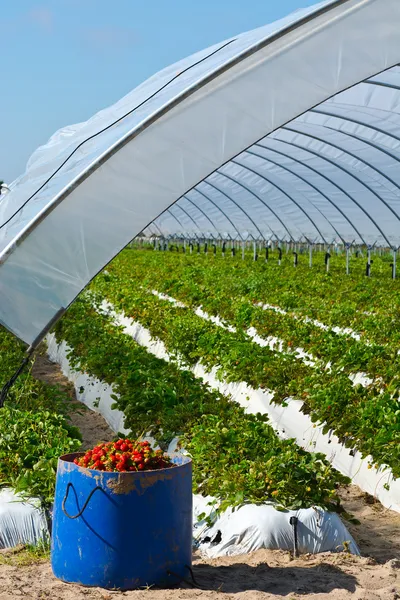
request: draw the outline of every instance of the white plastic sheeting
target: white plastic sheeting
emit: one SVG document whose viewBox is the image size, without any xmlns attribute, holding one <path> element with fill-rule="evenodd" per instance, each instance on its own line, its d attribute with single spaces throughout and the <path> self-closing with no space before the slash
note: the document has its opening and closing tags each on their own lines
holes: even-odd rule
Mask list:
<svg viewBox="0 0 400 600">
<path fill-rule="evenodd" d="M 70 365 L 68 357 L 69 348 L 65 342 L 57 344 L 54 334 L 48 334 L 47 339 L 48 356 L 50 360 L 60 365 L 62 372 L 74 385 L 77 399 L 93 410 L 100 413 L 114 432 L 119 432 L 126 435 L 130 432 L 124 426 L 124 415 L 121 411 L 110 408 L 116 402 L 111 397 L 115 392 L 112 387 L 96 378 L 74 370 Z"/>
<path fill-rule="evenodd" d="M 235 510 L 228 509 L 221 516 L 216 516 L 212 506 L 213 498 L 194 495 L 194 536 L 196 544 L 201 553 L 211 558 L 238 555 L 253 552 L 260 549 L 276 549 L 292 551 L 294 547 L 294 531 L 289 519 L 294 517 L 298 519 L 297 530 L 299 554 L 346 551 L 354 554 L 360 554 L 357 545 L 338 515 L 317 508 L 303 509 L 295 511 L 277 511 L 273 504 L 253 505 L 245 505 Z M 212 525 L 208 525 L 206 518 L 199 520 L 200 515 L 211 516 Z"/>
<path fill-rule="evenodd" d="M 399 184 L 400 68 L 396 67 L 332 98 L 269 135 L 248 149 L 190 191 L 148 229 L 149 233 L 184 233 L 196 236 L 229 234 L 233 238 L 247 237 L 250 233 L 255 238 L 286 240 L 297 239 L 331 243 L 335 242 L 398 245 L 400 203 Z M 214 227 L 210 227 L 210 216 Z"/>
<path fill-rule="evenodd" d="M 278 22 L 244 34 L 199 53 L 162 71 L 112 106 L 86 122 L 60 130 L 31 157 L 25 173 L 10 186 L 11 191 L 0 201 L 0 322 L 29 344 L 36 342 L 61 309 L 67 307 L 90 280 L 127 243 L 179 199 L 188 196 L 187 209 L 206 214 L 210 230 L 251 231 L 272 236 L 327 241 L 334 236 L 350 242 L 355 239 L 391 245 L 400 244 L 396 170 L 398 105 L 396 93 L 396 73 L 383 73 L 400 61 L 399 43 L 400 7 L 398 0 L 329 0 L 300 11 Z M 364 86 L 362 109 L 354 109 L 351 89 L 347 99 L 334 100 L 334 95 L 382 72 L 380 76 Z M 285 166 L 301 174 L 308 172 L 303 181 L 271 162 L 284 147 Z M 282 126 L 331 98 L 323 107 L 324 115 L 314 111 L 295 124 L 296 132 Z M 177 226 L 184 228 L 182 203 L 170 211 Z M 375 88 L 389 84 L 393 100 L 379 98 Z M 311 137 L 322 126 L 317 120 L 341 132 Z M 200 211 L 194 206 L 200 197 L 208 204 Z M 268 163 L 254 154 L 267 152 Z M 381 169 L 384 156 L 393 158 Z M 237 214 L 241 215 L 240 229 L 235 223 Z M 254 153 L 239 154 L 253 146 Z M 197 230 L 196 219 L 192 216 L 191 226 Z M 277 131 L 266 143 L 262 138 Z"/>
<path fill-rule="evenodd" d="M 21 497 L 10 489 L 2 489 L 0 492 L 0 549 L 16 547 L 19 544 L 29 544 L 36 545 L 41 541 L 47 538 L 49 534 L 47 521 L 44 511 L 40 508 L 40 504 L 38 500 L 22 501 Z"/>
</svg>

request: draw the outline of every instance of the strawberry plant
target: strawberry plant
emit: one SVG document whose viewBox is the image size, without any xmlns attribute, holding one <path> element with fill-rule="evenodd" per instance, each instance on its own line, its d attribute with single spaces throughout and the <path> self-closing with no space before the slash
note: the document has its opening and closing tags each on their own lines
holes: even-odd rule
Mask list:
<svg viewBox="0 0 400 600">
<path fill-rule="evenodd" d="M 66 395 L 57 388 L 45 384 L 34 379 L 28 369 L 17 381 L 10 391 L 6 404 L 0 411 L 0 487 L 12 487 L 23 496 L 40 498 L 44 506 L 48 506 L 52 503 L 55 486 L 55 479 L 58 457 L 63 454 L 77 450 L 80 445 L 80 433 L 76 428 L 72 427 L 67 417 L 68 403 Z M 4 329 L 0 327 L 0 341 L 1 349 L 0 366 L 0 386 L 4 384 L 15 371 L 21 362 L 25 351 L 23 345 Z"/>
</svg>

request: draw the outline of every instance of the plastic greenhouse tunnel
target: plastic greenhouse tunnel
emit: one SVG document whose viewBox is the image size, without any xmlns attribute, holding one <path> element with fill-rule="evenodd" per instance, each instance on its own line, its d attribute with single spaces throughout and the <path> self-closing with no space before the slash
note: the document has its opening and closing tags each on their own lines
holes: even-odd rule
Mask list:
<svg viewBox="0 0 400 600">
<path fill-rule="evenodd" d="M 261 240 L 282 246 L 286 243 L 361 245 L 389 247 L 395 255 L 400 244 L 400 63 L 400 0 L 329 0 L 292 14 L 284 19 L 217 44 L 161 71 L 116 103 L 83 123 L 61 129 L 32 155 L 22 176 L 1 191 L 0 202 L 0 322 L 33 350 L 76 297 L 103 267 L 141 232 L 162 237 L 184 236 L 188 239 L 228 240 L 226 251 L 231 252 L 230 240 Z"/>
</svg>

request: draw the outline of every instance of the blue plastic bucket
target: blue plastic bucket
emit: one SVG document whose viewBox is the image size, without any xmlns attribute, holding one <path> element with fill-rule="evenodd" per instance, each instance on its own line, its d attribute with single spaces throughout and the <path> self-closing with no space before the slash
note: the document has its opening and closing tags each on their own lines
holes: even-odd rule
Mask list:
<svg viewBox="0 0 400 600">
<path fill-rule="evenodd" d="M 175 467 L 154 471 L 118 473 L 96 471 L 78 466 L 72 461 L 82 453 L 62 456 L 58 462 L 52 533 L 51 561 L 54 575 L 64 581 L 112 589 L 131 589 L 151 585 L 167 586 L 174 585 L 188 576 L 192 558 L 192 464 L 189 458 L 182 456 L 172 456 Z"/>
</svg>

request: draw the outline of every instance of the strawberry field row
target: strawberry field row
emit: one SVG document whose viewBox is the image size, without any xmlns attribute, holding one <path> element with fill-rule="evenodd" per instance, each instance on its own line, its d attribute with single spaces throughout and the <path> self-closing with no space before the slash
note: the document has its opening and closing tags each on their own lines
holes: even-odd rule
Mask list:
<svg viewBox="0 0 400 600">
<path fill-rule="evenodd" d="M 331 508 L 337 503 L 336 486 L 347 480 L 333 469 L 321 454 L 308 453 L 297 446 L 293 440 L 280 440 L 269 424 L 266 416 L 246 414 L 240 406 L 227 397 L 201 383 L 191 371 L 178 368 L 177 364 L 156 358 L 121 331 L 107 315 L 98 313 L 93 307 L 93 298 L 82 297 L 74 304 L 55 329 L 58 341 L 65 340 L 71 349 L 69 359 L 72 366 L 113 385 L 115 392 L 115 406 L 125 413 L 125 427 L 137 435 L 149 431 L 158 438 L 167 441 L 177 434 L 182 435 L 184 444 L 193 456 L 195 491 L 216 496 L 223 502 L 222 507 L 240 504 L 244 500 L 256 502 L 270 498 L 287 507 L 320 505 Z"/>
<path fill-rule="evenodd" d="M 376 382 L 367 387 L 353 386 L 348 376 L 349 366 L 340 360 L 327 371 L 323 365 L 312 367 L 306 365 L 293 354 L 274 352 L 268 348 L 262 348 L 252 342 L 243 329 L 232 333 L 198 317 L 189 309 L 175 306 L 148 293 L 136 282 L 129 269 L 123 269 L 118 261 L 109 267 L 108 272 L 97 278 L 92 287 L 102 294 L 119 309 L 148 328 L 153 336 L 162 340 L 170 353 L 180 355 L 189 365 L 200 361 L 208 369 L 219 367 L 220 377 L 229 382 L 247 382 L 251 387 L 274 390 L 274 402 L 283 403 L 287 397 L 296 397 L 304 401 L 304 411 L 310 413 L 312 421 L 323 423 L 326 431 L 333 430 L 347 447 L 357 449 L 365 456 L 371 455 L 377 465 L 390 465 L 395 477 L 399 476 L 400 411 L 398 405 L 398 374 L 393 370 L 391 381 L 386 371 L 387 383 Z M 380 370 L 384 368 L 384 360 L 379 364 L 380 356 L 378 352 L 374 359 Z M 351 363 L 354 368 L 358 366 L 359 356 Z M 158 283 L 162 286 L 161 273 L 158 271 Z"/>
<path fill-rule="evenodd" d="M 330 326 L 350 327 L 375 343 L 400 347 L 399 316 L 400 297 L 397 291 L 399 283 L 386 278 L 367 278 L 363 275 L 346 275 L 342 272 L 328 274 L 308 267 L 295 268 L 289 264 L 279 267 L 274 263 L 256 262 L 245 262 L 234 259 L 200 255 L 178 255 L 174 253 L 147 251 L 124 251 L 113 264 L 126 265 L 133 279 L 145 280 L 159 288 L 160 284 L 165 288 L 160 290 L 198 306 L 203 303 L 210 314 L 219 314 L 223 311 L 228 319 L 235 318 L 236 304 L 232 305 L 232 300 L 253 303 L 267 303 L 278 306 L 300 316 L 316 319 Z M 383 260 L 375 258 L 375 262 L 385 264 Z"/>
<path fill-rule="evenodd" d="M 195 273 L 201 272 L 203 278 L 209 277 L 209 271 L 215 275 L 215 290 L 205 285 L 204 280 L 198 281 L 193 277 L 193 272 L 190 256 L 185 270 L 173 270 L 175 256 L 156 253 L 127 251 L 109 266 L 110 276 L 122 277 L 130 281 L 132 285 L 145 285 L 148 289 L 156 285 L 159 291 L 171 294 L 189 306 L 196 308 L 201 305 L 210 315 L 217 315 L 233 326 L 243 329 L 254 328 L 261 337 L 277 337 L 283 341 L 288 351 L 299 346 L 309 353 L 326 363 L 334 362 L 337 368 L 342 368 L 346 373 L 365 372 L 372 377 L 379 377 L 386 383 L 392 382 L 400 371 L 400 356 L 395 345 L 376 341 L 368 341 L 364 338 L 358 340 L 348 335 L 340 335 L 331 330 L 324 329 L 309 320 L 294 318 L 293 314 L 284 314 L 280 311 L 267 311 L 251 302 L 245 295 L 235 297 L 229 278 L 224 282 L 223 274 L 213 273 L 217 263 L 205 264 L 202 268 L 196 264 Z M 391 318 L 376 315 L 368 318 L 374 321 L 375 330 L 385 329 L 383 321 Z M 391 328 L 391 334 L 394 338 L 398 333 Z M 396 301 L 396 294 L 392 293 L 393 301 Z"/>
</svg>

